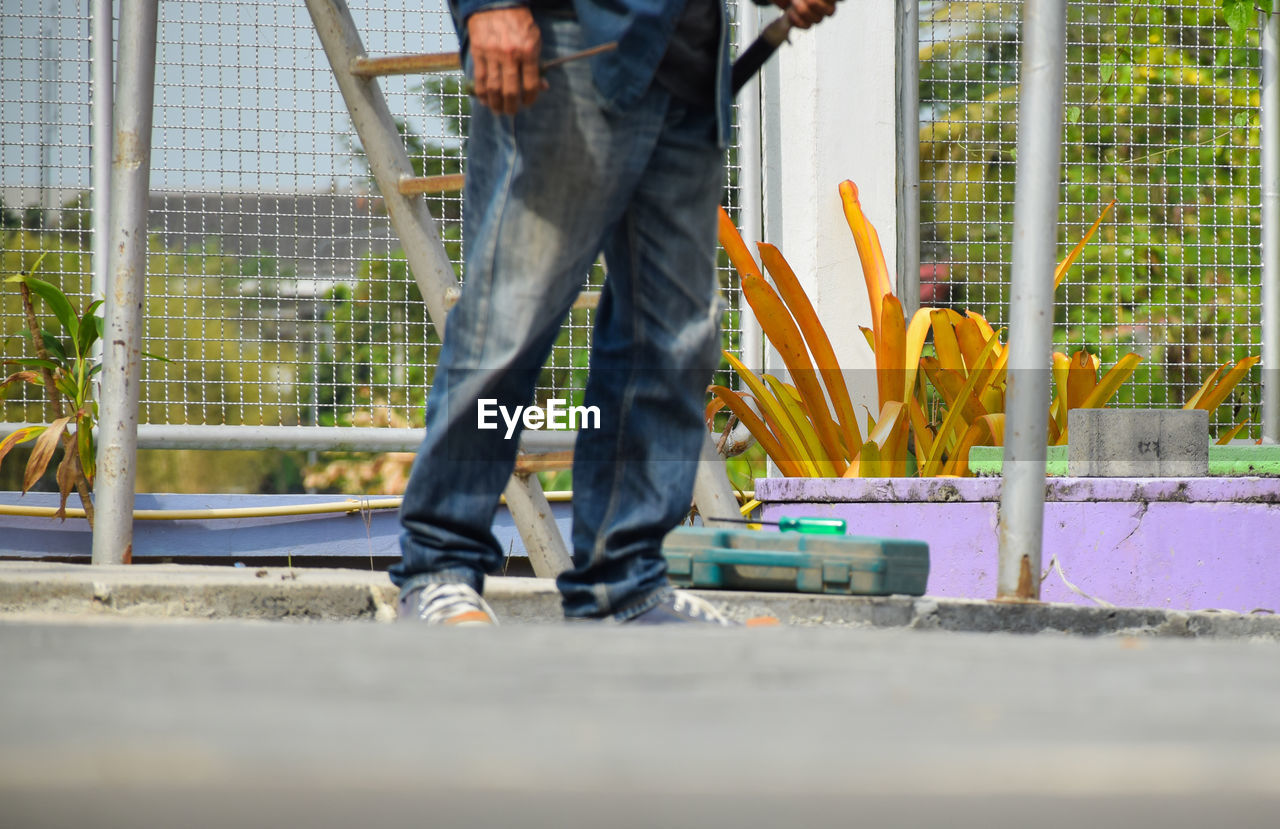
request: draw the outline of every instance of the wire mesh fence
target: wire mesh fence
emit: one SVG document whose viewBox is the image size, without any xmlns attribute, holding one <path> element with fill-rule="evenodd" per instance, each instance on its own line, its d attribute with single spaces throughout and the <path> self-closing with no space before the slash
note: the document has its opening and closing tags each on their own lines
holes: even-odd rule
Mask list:
<svg viewBox="0 0 1280 829">
<path fill-rule="evenodd" d="M 144 359 L 140 422 L 195 425 L 419 425 L 439 344 L 368 172 L 359 143 L 303 3 L 270 0 L 166 0 L 159 8 L 144 349 L 158 359 Z M 89 23 L 79 0 L 6 0 L 0 99 L 4 110 L 0 189 L 5 201 L 4 271 L 17 272 L 48 250 L 40 272 L 83 304 L 89 300 Z M 469 99 L 461 93 L 459 73 L 384 78 L 379 81 L 418 174 L 461 173 Z M 444 3 L 381 2 L 352 4 L 352 13 L 370 55 L 456 50 L 454 30 Z M 537 394 L 578 400 L 584 388 L 593 310 L 572 311 L 541 379 Z M 447 249 L 461 276 L 461 195 L 444 194 L 428 197 Z M 46 421 L 38 393 L 14 388 L 4 419 Z M 0 328 L 19 331 L 23 317 L 15 297 L 0 298 Z M 735 312 L 738 294 L 726 267 L 722 282 Z M 736 312 L 727 319 L 726 342 L 736 343 Z M 725 201 L 736 205 L 736 186 L 729 186 Z"/>
<path fill-rule="evenodd" d="M 1121 406 L 1182 405 L 1220 364 L 1260 352 L 1260 272 L 1257 34 L 1236 41 L 1224 23 L 1216 0 L 1153 4 L 1140 0 L 1071 0 L 1068 5 L 1067 75 L 1060 244 L 1064 255 L 1115 198 L 1117 205 L 1056 294 L 1055 345 L 1063 353 L 1085 348 L 1101 357 L 1104 370 L 1130 351 L 1144 360 L 1117 400 Z M 997 325 L 1007 320 L 1018 88 L 1020 2 L 961 0 L 921 4 L 921 177 L 925 298 L 980 312 Z M 1248 416 L 1258 437 L 1260 376 L 1256 368 L 1217 415 L 1217 431 Z"/>
<path fill-rule="evenodd" d="M 164 359 L 144 363 L 142 422 L 193 424 L 418 424 L 437 344 L 369 177 L 343 105 L 302 3 L 276 1 L 168 0 L 160 5 L 146 350 Z M 1180 405 L 1218 364 L 1259 352 L 1260 277 L 1256 35 L 1233 41 L 1214 0 L 1188 0 L 1165 7 L 1136 0 L 1072 0 L 1069 9 L 1062 250 L 1081 237 L 1112 197 L 1118 205 L 1058 292 L 1057 348 L 1098 351 L 1106 368 L 1129 350 L 1145 359 L 1118 399 L 1122 405 Z M 921 168 L 925 302 L 974 309 L 999 325 L 1006 318 L 1011 240 L 1020 2 L 921 2 Z M 2 270 L 13 273 L 49 250 L 41 271 L 83 302 L 89 297 L 89 29 L 80 0 L 7 0 L 0 44 L 0 192 L 5 235 Z M 401 124 L 415 167 L 424 174 L 460 172 L 467 103 L 454 75 L 383 79 L 382 87 Z M 370 53 L 449 51 L 456 43 L 445 9 L 392 0 L 352 8 Z M 579 310 L 567 321 L 538 393 L 573 398 L 583 387 L 592 311 Z M 461 245 L 460 200 L 455 194 L 430 197 L 450 254 L 457 263 Z M 1217 428 L 1255 414 L 1260 384 L 1256 369 L 1218 416 Z M 7 421 L 47 419 L 36 390 L 13 388 L 3 414 Z M 739 294 L 726 268 L 727 345 L 736 344 Z M 0 292 L 0 329 L 20 330 L 22 313 L 10 292 Z M 736 167 L 731 161 L 725 203 L 737 208 Z"/>
</svg>

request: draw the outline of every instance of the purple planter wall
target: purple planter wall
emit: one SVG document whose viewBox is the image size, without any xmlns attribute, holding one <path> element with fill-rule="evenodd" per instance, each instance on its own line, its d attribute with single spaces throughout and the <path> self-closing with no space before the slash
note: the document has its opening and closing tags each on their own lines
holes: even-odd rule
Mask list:
<svg viewBox="0 0 1280 829">
<path fill-rule="evenodd" d="M 1270 478 L 1118 479 L 1050 478 L 1046 493 L 1044 568 L 1055 555 L 1066 577 L 1083 592 L 1120 606 L 1253 611 L 1261 608 L 1280 612 L 1280 480 Z M 1001 482 L 998 478 L 954 479 L 776 479 L 758 479 L 755 494 L 765 505 L 766 519 L 781 515 L 839 517 L 848 520 L 850 534 L 922 539 L 930 544 L 931 564 L 929 595 L 994 599 L 998 548 L 996 528 Z M 1042 586 L 1043 601 L 1091 604 L 1068 588 L 1056 572 L 1050 572 Z"/>
</svg>

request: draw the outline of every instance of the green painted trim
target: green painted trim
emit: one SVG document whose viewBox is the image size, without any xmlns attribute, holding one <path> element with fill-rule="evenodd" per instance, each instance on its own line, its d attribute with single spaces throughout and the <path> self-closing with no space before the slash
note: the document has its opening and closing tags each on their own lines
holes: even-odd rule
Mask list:
<svg viewBox="0 0 1280 829">
<path fill-rule="evenodd" d="M 970 471 L 976 476 L 997 476 L 1001 474 L 1003 455 L 1003 447 L 989 446 L 975 446 L 970 449 L 969 460 Z M 1046 470 L 1048 475 L 1062 477 L 1067 475 L 1067 446 L 1050 446 L 1048 450 Z"/>
<path fill-rule="evenodd" d="M 1222 446 L 1210 445 L 1209 450 L 1209 475 L 1218 476 L 1245 477 L 1253 476 L 1280 477 L 1280 445 L 1234 445 Z"/>
<path fill-rule="evenodd" d="M 1238 445 L 1220 446 L 1214 445 L 1209 447 L 1209 472 L 1210 476 L 1233 477 L 1280 477 L 1280 445 Z M 970 451 L 969 466 L 975 476 L 1000 476 L 1003 457 L 1003 447 L 975 446 Z M 1067 446 L 1048 447 L 1047 475 L 1065 477 L 1067 473 Z"/>
</svg>

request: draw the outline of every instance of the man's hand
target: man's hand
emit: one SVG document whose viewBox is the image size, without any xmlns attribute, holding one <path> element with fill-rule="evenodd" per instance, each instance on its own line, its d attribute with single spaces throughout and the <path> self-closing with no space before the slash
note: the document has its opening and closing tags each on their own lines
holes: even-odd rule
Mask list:
<svg viewBox="0 0 1280 829">
<path fill-rule="evenodd" d="M 540 32 L 529 9 L 524 6 L 477 12 L 468 18 L 467 23 L 474 73 L 474 95 L 483 104 L 498 113 L 514 115 L 521 106 L 530 106 L 545 87 L 539 71 L 541 40 Z"/>
<path fill-rule="evenodd" d="M 773 0 L 774 4 L 785 11 L 793 26 L 802 29 L 806 29 L 827 17 L 834 15 L 836 8 L 836 0 Z"/>
</svg>

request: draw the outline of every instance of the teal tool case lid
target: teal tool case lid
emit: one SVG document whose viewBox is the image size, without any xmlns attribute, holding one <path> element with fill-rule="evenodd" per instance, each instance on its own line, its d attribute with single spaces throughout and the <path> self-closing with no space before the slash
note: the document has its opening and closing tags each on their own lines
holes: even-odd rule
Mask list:
<svg viewBox="0 0 1280 829">
<path fill-rule="evenodd" d="M 918 540 L 761 530 L 682 527 L 671 532 L 662 544 L 673 582 L 687 586 L 880 595 L 895 593 L 922 595 L 925 591 L 929 567 L 928 544 Z"/>
</svg>

